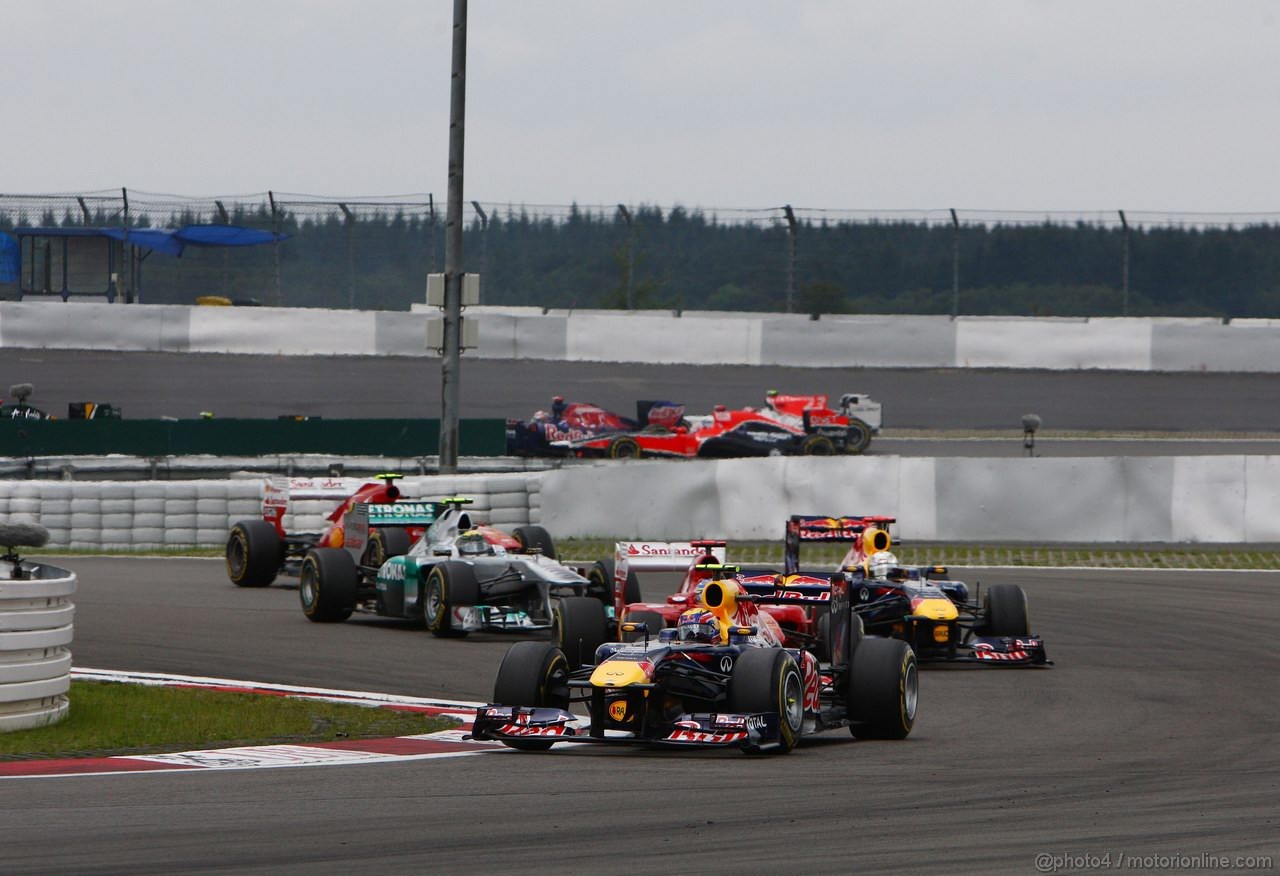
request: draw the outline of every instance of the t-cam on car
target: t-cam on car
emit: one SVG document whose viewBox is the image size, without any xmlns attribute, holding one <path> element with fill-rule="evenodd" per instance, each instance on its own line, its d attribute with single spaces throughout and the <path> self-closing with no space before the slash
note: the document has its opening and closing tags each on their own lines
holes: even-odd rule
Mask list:
<svg viewBox="0 0 1280 876">
<path fill-rule="evenodd" d="M 866 637 L 850 603 L 847 581 L 840 577 L 831 582 L 832 661 L 822 665 L 811 651 L 785 648 L 770 626 L 761 624 L 758 605 L 770 598 L 747 594 L 736 579 L 737 567 L 722 567 L 722 574 L 704 585 L 697 605 L 682 614 L 680 624 L 652 636 L 643 623 L 623 622 L 622 631 L 644 635 L 638 642 L 601 644 L 592 665 L 574 671 L 561 650 L 549 643 L 521 642 L 509 649 L 496 675 L 493 704 L 477 710 L 472 734 L 475 739 L 498 741 L 522 751 L 545 750 L 559 740 L 621 745 L 736 747 L 748 752 L 788 753 L 804 735 L 847 726 L 856 738 L 904 739 L 914 726 L 918 696 L 916 661 L 910 647 L 901 640 Z M 570 710 L 574 705 L 586 708 L 586 727 Z"/>
<path fill-rule="evenodd" d="M 821 541 L 849 541 L 853 543 L 841 562 L 841 575 L 848 581 L 854 608 L 869 634 L 895 637 L 909 642 L 921 661 L 956 661 L 1005 666 L 1049 664 L 1041 636 L 1031 634 L 1025 591 L 1015 584 L 994 584 L 972 598 L 966 583 L 948 579 L 946 568 L 935 565 L 902 567 L 891 552 L 893 517 L 875 516 L 815 517 L 793 516 L 788 523 L 787 563 L 799 565 L 799 544 Z"/>
</svg>

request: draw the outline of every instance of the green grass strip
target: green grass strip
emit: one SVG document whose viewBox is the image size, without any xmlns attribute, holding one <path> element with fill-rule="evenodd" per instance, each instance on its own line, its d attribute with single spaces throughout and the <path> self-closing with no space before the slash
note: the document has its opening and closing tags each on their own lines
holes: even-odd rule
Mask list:
<svg viewBox="0 0 1280 876">
<path fill-rule="evenodd" d="M 419 735 L 455 727 L 454 720 L 386 707 L 371 707 L 282 696 L 131 684 L 73 680 L 69 694 L 70 714 L 60 723 L 41 728 L 0 733 L 0 760 L 124 755 L 197 749 Z"/>
</svg>

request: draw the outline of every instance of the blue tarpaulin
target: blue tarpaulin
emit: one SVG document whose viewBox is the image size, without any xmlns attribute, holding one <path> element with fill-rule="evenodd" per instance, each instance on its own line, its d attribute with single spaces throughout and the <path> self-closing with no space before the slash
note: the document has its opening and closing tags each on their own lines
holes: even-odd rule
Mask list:
<svg viewBox="0 0 1280 876">
<path fill-rule="evenodd" d="M 188 225 L 176 230 L 162 229 L 130 229 L 127 233 L 128 242 L 132 245 L 158 252 L 180 256 L 185 246 L 212 247 L 251 246 L 285 239 L 289 236 L 235 225 Z M 104 228 L 98 230 L 105 236 L 118 240 L 125 240 L 126 232 L 122 229 Z"/>
<path fill-rule="evenodd" d="M 17 282 L 20 270 L 19 245 L 17 239 L 4 232 L 0 232 L 0 283 L 13 283 Z"/>
</svg>

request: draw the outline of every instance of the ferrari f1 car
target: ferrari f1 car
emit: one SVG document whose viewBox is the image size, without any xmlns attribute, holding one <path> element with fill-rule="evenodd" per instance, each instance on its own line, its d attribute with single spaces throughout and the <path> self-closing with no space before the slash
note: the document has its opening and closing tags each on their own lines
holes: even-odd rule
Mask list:
<svg viewBox="0 0 1280 876">
<path fill-rule="evenodd" d="M 360 502 L 344 515 L 345 540 L 342 547 L 314 547 L 302 559 L 299 577 L 299 598 L 306 617 L 315 622 L 341 622 L 358 610 L 396 618 L 421 619 L 435 636 L 460 637 L 477 630 L 546 630 L 552 627 L 553 598 L 578 597 L 602 604 L 584 595 L 592 588 L 586 577 L 556 561 L 550 536 L 540 527 L 525 527 L 525 535 L 535 546 L 518 552 L 497 541 L 497 531 L 479 527 L 464 508 L 470 499 L 450 498 L 438 503 L 421 503 L 432 507 L 432 521 L 417 541 L 376 564 L 368 563 L 366 547 L 377 533 L 370 513 L 379 506 Z"/>
<path fill-rule="evenodd" d="M 553 442 L 553 446 L 575 455 L 618 459 L 649 457 L 716 458 L 779 455 L 825 455 L 863 453 L 881 424 L 881 404 L 859 394 L 842 395 L 839 411 L 828 408 L 828 395 L 786 396 L 770 392 L 764 407 L 730 410 L 718 406 L 711 415 L 685 418 L 687 425 L 604 436 L 592 436 Z"/>
<path fill-rule="evenodd" d="M 264 484 L 261 519 L 240 521 L 232 526 L 224 552 L 229 579 L 240 587 L 265 587 L 281 576 L 298 577 L 305 554 L 314 548 L 342 548 L 346 545 L 344 516 L 358 504 L 368 504 L 370 532 L 359 563 L 377 568 L 389 557 L 405 553 L 435 519 L 442 504 L 405 499 L 395 482 L 402 475 L 387 473 L 356 487 L 353 493 L 345 480 L 313 481 L 305 478 L 291 483 L 290 478 L 274 477 Z M 287 533 L 283 522 L 292 498 L 327 498 L 341 500 L 327 518 L 329 524 L 319 533 Z M 509 534 L 478 524 L 489 541 L 515 553 L 535 549 L 555 560 L 554 544 L 540 527 L 518 527 Z"/>
<path fill-rule="evenodd" d="M 800 545 L 807 543 L 852 542 L 841 563 L 839 575 L 849 585 L 853 607 L 869 634 L 891 636 L 909 642 L 921 661 L 956 661 L 1006 666 L 1048 664 L 1043 641 L 1030 630 L 1025 591 L 1015 584 L 993 584 L 983 594 L 972 593 L 964 582 L 949 579 L 945 568 L 937 565 L 902 567 L 891 553 L 893 516 L 829 517 L 792 516 L 787 525 L 786 564 L 788 571 L 799 569 Z"/>
<path fill-rule="evenodd" d="M 747 593 L 736 579 L 736 567 L 720 567 L 699 593 L 699 605 L 684 614 L 678 627 L 651 635 L 643 622 L 623 622 L 623 631 L 643 635 L 638 642 L 601 644 L 590 666 L 574 671 L 564 653 L 549 642 L 516 643 L 505 655 L 495 681 L 494 704 L 478 708 L 471 736 L 526 751 L 544 750 L 561 741 L 624 745 L 736 747 L 748 752 L 789 753 L 803 736 L 845 726 L 858 738 L 904 739 L 914 726 L 918 695 L 916 660 L 910 646 L 901 640 L 866 637 L 851 604 L 847 580 L 838 577 L 831 583 L 832 659 L 822 665 L 811 651 L 786 648 L 757 607 L 771 598 Z M 585 728 L 570 710 L 575 705 L 585 707 L 588 716 Z"/>
<path fill-rule="evenodd" d="M 588 403 L 566 403 L 563 397 L 555 396 L 550 411 L 538 411 L 528 420 L 507 419 L 507 455 L 520 456 L 562 455 L 567 451 L 556 442 L 575 441 L 646 430 L 674 430 L 683 422 L 684 407 L 667 401 L 637 401 L 637 418 L 631 419 Z"/>
</svg>

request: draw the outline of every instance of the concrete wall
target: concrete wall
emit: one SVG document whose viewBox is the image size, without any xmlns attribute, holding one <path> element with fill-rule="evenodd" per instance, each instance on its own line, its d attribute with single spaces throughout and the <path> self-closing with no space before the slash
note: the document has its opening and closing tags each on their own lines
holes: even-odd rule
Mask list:
<svg viewBox="0 0 1280 876">
<path fill-rule="evenodd" d="M 1280 372 L 1280 320 L 1248 320 L 1103 318 L 1093 319 L 915 316 L 828 316 L 816 321 L 802 315 L 651 311 L 542 311 L 539 307 L 469 307 L 466 316 L 479 322 L 479 347 L 466 355 L 478 358 L 834 367 L 1001 368 Z M 288 355 L 435 355 L 425 349 L 427 321 L 438 317 L 438 310 L 415 304 L 411 312 L 374 312 L 296 308 L 203 307 L 54 302 L 0 302 L 0 347 L 258 353 Z"/>
</svg>

